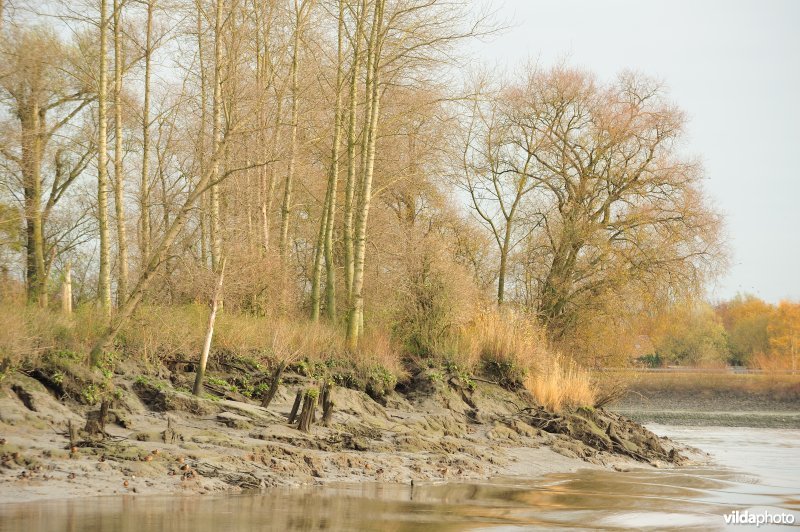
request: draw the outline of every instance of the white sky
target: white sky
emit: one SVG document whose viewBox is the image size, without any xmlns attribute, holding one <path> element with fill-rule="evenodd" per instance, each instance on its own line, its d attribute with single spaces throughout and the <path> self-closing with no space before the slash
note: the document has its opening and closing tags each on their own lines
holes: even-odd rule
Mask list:
<svg viewBox="0 0 800 532">
<path fill-rule="evenodd" d="M 489 42 L 476 45 L 476 51 L 486 62 L 509 70 L 530 58 L 547 66 L 566 57 L 571 65 L 588 68 L 607 80 L 626 67 L 665 80 L 673 100 L 688 114 L 688 144 L 690 152 L 702 159 L 706 172 L 706 190 L 718 209 L 724 214 L 732 257 L 730 271 L 712 288 L 711 297 L 719 300 L 747 291 L 774 303 L 783 298 L 800 299 L 800 88 L 800 0 L 496 0 L 492 3 L 500 18 L 514 26 Z"/>
</svg>

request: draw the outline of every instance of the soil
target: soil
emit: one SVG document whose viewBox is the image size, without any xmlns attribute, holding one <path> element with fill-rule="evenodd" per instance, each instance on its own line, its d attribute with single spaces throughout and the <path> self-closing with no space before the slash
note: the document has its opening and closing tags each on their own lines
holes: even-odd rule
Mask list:
<svg viewBox="0 0 800 532">
<path fill-rule="evenodd" d="M 498 475 L 523 475 L 528 477 L 587 468 L 627 469 L 638 466 L 672 467 L 708 457 L 656 435 L 636 423 L 611 412 L 586 408 L 555 414 L 540 408 L 525 392 L 514 392 L 487 382 L 463 382 L 455 376 L 446 380 L 435 374 L 419 374 L 401 392 L 391 391 L 375 398 L 362 391 L 333 386 L 329 394 L 334 406 L 329 426 L 323 426 L 321 408 L 314 412 L 316 420 L 307 433 L 286 422 L 298 391 L 318 387 L 313 379 L 289 372 L 268 409 L 233 390 L 208 383 L 213 393 L 197 398 L 186 391 L 194 375 L 189 372 L 168 374 L 165 379 L 134 377 L 136 371 L 113 375 L 104 408 L 97 404 L 96 389 L 80 378 L 83 370 L 62 368 L 56 383 L 50 370 L 9 375 L 0 385 L 0 503 L 115 494 L 202 494 L 332 482 L 393 482 L 478 480 Z"/>
</svg>

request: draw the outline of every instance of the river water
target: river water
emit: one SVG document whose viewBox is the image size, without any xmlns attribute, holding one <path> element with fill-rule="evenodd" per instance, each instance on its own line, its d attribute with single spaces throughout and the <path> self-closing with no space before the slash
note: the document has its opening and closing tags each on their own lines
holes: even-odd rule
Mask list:
<svg viewBox="0 0 800 532">
<path fill-rule="evenodd" d="M 0 506 L 0 531 L 129 531 L 133 532 L 170 531 L 202 532 L 236 530 L 364 530 L 389 531 L 449 530 L 624 529 L 652 529 L 744 530 L 750 527 L 725 523 L 725 515 L 735 511 L 791 515 L 800 525 L 800 430 L 649 426 L 654 431 L 711 453 L 717 463 L 713 466 L 672 469 L 635 469 L 625 472 L 590 470 L 546 476 L 538 479 L 499 478 L 483 483 L 452 483 L 409 486 L 365 484 L 273 491 L 258 494 L 220 497 L 126 497 L 82 499 Z M 764 530 L 791 529 L 771 524 L 760 528 Z"/>
</svg>

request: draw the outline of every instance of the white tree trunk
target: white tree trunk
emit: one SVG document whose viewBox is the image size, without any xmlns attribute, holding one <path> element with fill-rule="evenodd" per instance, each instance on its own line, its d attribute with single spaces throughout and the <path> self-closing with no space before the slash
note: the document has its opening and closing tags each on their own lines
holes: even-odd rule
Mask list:
<svg viewBox="0 0 800 532">
<path fill-rule="evenodd" d="M 202 383 L 204 376 L 213 337 L 215 321 L 219 305 L 224 279 L 225 262 L 223 258 L 221 263 L 218 281 L 213 296 L 206 334 L 193 388 L 193 395 L 200 395 L 202 388 Z"/>
<path fill-rule="evenodd" d="M 98 296 L 100 306 L 107 319 L 111 314 L 110 252 L 108 209 L 107 142 L 107 48 L 108 34 L 107 0 L 100 0 L 100 54 L 98 100 L 98 169 L 97 173 L 98 185 L 98 214 L 100 249 Z"/>
<path fill-rule="evenodd" d="M 125 182 L 123 165 L 122 140 L 122 107 L 121 96 L 123 64 L 121 22 L 121 6 L 119 0 L 114 0 L 114 72 L 115 76 L 114 93 L 114 110 L 115 144 L 114 162 L 115 178 L 115 206 L 117 229 L 118 253 L 118 274 L 117 297 L 118 306 L 122 304 L 127 296 L 128 288 L 128 256 L 126 224 L 124 205 L 124 192 Z"/>
</svg>

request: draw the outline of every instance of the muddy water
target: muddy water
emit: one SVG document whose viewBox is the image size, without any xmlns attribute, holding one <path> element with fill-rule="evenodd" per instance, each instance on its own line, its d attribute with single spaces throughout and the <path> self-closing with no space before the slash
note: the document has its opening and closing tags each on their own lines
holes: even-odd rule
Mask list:
<svg viewBox="0 0 800 532">
<path fill-rule="evenodd" d="M 501 478 L 480 484 L 449 484 L 406 486 L 367 484 L 295 490 L 276 490 L 265 494 L 207 498 L 172 497 L 104 498 L 0 506 L 0 531 L 78 530 L 148 532 L 152 531 L 295 530 L 517 530 L 561 528 L 610 529 L 636 528 L 725 529 L 724 514 L 736 511 L 792 513 L 800 524 L 800 430 L 651 426 L 654 431 L 710 452 L 718 463 L 713 467 L 692 467 L 673 470 L 640 469 L 624 472 L 588 470 L 571 474 L 552 475 L 538 479 Z M 729 529 L 745 529 L 730 524 Z"/>
</svg>

